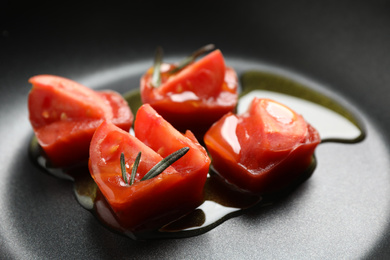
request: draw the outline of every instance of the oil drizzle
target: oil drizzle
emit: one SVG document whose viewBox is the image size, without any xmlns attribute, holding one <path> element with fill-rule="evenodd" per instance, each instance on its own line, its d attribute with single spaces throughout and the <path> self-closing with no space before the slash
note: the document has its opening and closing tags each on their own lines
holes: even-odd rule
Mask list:
<svg viewBox="0 0 390 260">
<path fill-rule="evenodd" d="M 121 228 L 114 214 L 89 173 L 88 168 L 85 164 L 67 169 L 60 169 L 50 168 L 42 155 L 39 145 L 34 137 L 30 143 L 29 152 L 32 161 L 47 172 L 57 177 L 72 180 L 74 184 L 74 193 L 81 206 L 88 210 L 107 227 L 114 231 L 132 238 L 144 240 L 148 239 L 188 237 L 203 234 L 231 218 L 242 214 L 251 209 L 268 205 L 291 192 L 301 183 L 311 176 L 316 166 L 316 158 L 314 157 L 311 165 L 301 176 L 301 178 L 282 191 L 261 197 L 241 192 L 236 190 L 224 182 L 214 171 L 212 166 L 205 186 L 204 203 L 188 214 L 156 230 L 144 232 L 131 233 Z M 364 127 L 355 115 L 333 100 L 299 83 L 275 74 L 257 71 L 248 71 L 241 76 L 242 88 L 238 108 L 238 113 L 244 112 L 254 96 L 270 98 L 285 104 L 303 115 L 305 119 L 319 130 L 323 141 L 333 141 L 349 143 L 361 141 L 365 136 Z M 134 115 L 142 104 L 139 90 L 133 90 L 124 95 Z M 325 126 L 329 125 L 332 127 L 321 127 L 321 121 L 326 121 Z"/>
<path fill-rule="evenodd" d="M 352 143 L 363 140 L 365 136 L 365 129 L 361 121 L 356 115 L 334 100 L 304 85 L 285 77 L 266 72 L 258 71 L 247 71 L 241 76 L 242 90 L 237 110 L 238 114 L 244 112 L 248 106 L 250 101 L 255 97 L 270 98 L 288 106 L 297 112 L 303 115 L 306 121 L 315 127 L 320 134 L 322 142 L 327 142 L 331 141 L 335 142 Z"/>
</svg>

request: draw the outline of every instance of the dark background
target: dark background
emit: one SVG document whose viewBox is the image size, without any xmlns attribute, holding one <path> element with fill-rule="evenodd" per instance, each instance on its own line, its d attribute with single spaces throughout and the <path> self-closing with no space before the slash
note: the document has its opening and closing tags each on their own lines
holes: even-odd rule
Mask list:
<svg viewBox="0 0 390 260">
<path fill-rule="evenodd" d="M 56 3 L 49 1 L 6 1 L 0 9 L 1 49 L 1 63 L 8 68 L 9 76 L 23 78 L 43 72 L 30 69 L 35 65 L 44 66 L 45 72 L 66 75 L 83 74 L 94 66 L 98 67 L 120 61 L 152 56 L 156 46 L 161 44 L 167 56 L 171 53 L 187 53 L 207 43 L 214 43 L 225 52 L 245 58 L 259 59 L 299 71 L 303 71 L 320 81 L 335 83 L 334 86 L 345 85 L 348 78 L 348 83 L 362 91 L 350 93 L 346 90 L 352 99 L 360 100 L 372 94 L 372 91 L 382 91 L 382 86 L 390 82 L 390 73 L 382 73 L 384 67 L 390 67 L 389 42 L 390 1 L 304 1 L 278 1 L 198 1 L 193 3 L 156 1 L 129 1 L 128 5 L 120 1 L 95 1 L 71 1 Z M 386 102 L 390 95 L 388 91 L 378 94 L 379 100 L 366 103 L 367 109 L 374 107 L 376 102 Z M 376 111 L 375 115 L 380 123 L 390 122 L 389 114 Z M 344 92 L 343 87 L 336 90 Z"/>
</svg>

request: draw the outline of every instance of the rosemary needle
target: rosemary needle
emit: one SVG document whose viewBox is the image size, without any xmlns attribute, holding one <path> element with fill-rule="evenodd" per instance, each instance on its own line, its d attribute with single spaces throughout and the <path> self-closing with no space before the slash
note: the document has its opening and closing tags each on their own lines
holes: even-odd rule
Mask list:
<svg viewBox="0 0 390 260">
<path fill-rule="evenodd" d="M 144 176 L 141 180 L 141 181 L 150 179 L 154 177 L 155 177 L 161 173 L 172 164 L 182 157 L 183 156 L 188 152 L 190 148 L 188 147 L 184 147 L 169 155 L 162 160 L 158 163 L 146 174 Z"/>
<path fill-rule="evenodd" d="M 214 49 L 216 45 L 212 44 L 208 44 L 200 48 L 194 52 L 189 56 L 184 59 L 180 62 L 179 63 L 177 67 L 167 72 L 171 74 L 178 72 L 187 66 L 191 63 L 198 57 L 203 54 Z"/>
<path fill-rule="evenodd" d="M 130 178 L 130 181 L 129 185 L 132 185 L 134 182 L 137 171 L 141 156 L 141 152 L 139 152 L 134 162 Z"/>
<path fill-rule="evenodd" d="M 161 74 L 160 69 L 162 61 L 163 54 L 163 50 L 159 45 L 156 50 L 154 64 L 153 69 L 152 80 L 151 85 L 154 87 L 159 87 L 161 84 Z"/>
<path fill-rule="evenodd" d="M 126 172 L 125 159 L 124 153 L 122 151 L 120 158 L 120 162 L 122 177 L 125 183 L 128 184 L 127 176 Z"/>
</svg>

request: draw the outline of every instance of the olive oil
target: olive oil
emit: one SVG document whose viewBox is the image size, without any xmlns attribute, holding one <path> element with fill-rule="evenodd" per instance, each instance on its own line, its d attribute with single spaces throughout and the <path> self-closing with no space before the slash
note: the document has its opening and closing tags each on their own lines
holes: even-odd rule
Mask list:
<svg viewBox="0 0 390 260">
<path fill-rule="evenodd" d="M 34 163 L 48 172 L 58 177 L 74 181 L 74 193 L 81 206 L 90 211 L 107 227 L 117 232 L 135 239 L 173 238 L 194 236 L 202 234 L 214 228 L 230 218 L 243 214 L 250 209 L 266 206 L 289 193 L 301 183 L 310 177 L 316 168 L 316 159 L 313 155 L 312 165 L 299 178 L 287 188 L 275 194 L 266 194 L 262 196 L 258 196 L 237 190 L 218 176 L 211 165 L 204 191 L 204 203 L 186 215 L 156 230 L 141 231 L 134 233 L 123 229 L 117 221 L 113 212 L 90 175 L 86 163 L 67 169 L 60 169 L 50 168 L 49 163 L 45 159 L 37 142 L 34 137 L 30 144 L 29 153 Z M 295 111 L 303 115 L 306 121 L 316 128 L 320 134 L 322 142 L 331 141 L 350 143 L 361 141 L 365 135 L 364 127 L 358 118 L 350 111 L 334 100 L 295 81 L 270 73 L 258 71 L 247 71 L 241 77 L 242 90 L 237 109 L 238 114 L 243 113 L 249 105 L 253 97 L 269 98 L 291 107 Z M 142 105 L 139 90 L 133 90 L 124 95 L 133 113 L 136 114 L 138 108 Z"/>
</svg>

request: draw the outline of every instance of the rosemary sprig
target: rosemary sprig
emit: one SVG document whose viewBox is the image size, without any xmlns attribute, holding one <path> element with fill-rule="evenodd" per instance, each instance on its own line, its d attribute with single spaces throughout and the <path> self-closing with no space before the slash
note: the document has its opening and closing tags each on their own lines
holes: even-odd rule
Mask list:
<svg viewBox="0 0 390 260">
<path fill-rule="evenodd" d="M 214 49 L 215 47 L 215 45 L 213 44 L 209 44 L 202 47 L 194 52 L 189 56 L 184 59 L 180 62 L 179 63 L 177 67 L 167 72 L 171 74 L 178 72 L 187 66 L 191 63 L 198 57 L 203 54 Z"/>
<path fill-rule="evenodd" d="M 120 158 L 120 162 L 122 177 L 125 183 L 128 184 L 127 176 L 126 173 L 125 158 L 124 154 L 122 151 Z"/>
<path fill-rule="evenodd" d="M 162 61 L 163 54 L 163 50 L 159 45 L 156 50 L 155 56 L 153 69 L 152 80 L 151 85 L 154 87 L 159 87 L 161 84 L 161 74 L 160 69 Z"/>
<path fill-rule="evenodd" d="M 128 182 L 126 171 L 125 161 L 125 157 L 123 152 L 122 152 L 120 157 L 120 161 L 122 177 L 125 183 L 129 185 L 132 185 L 134 182 L 136 174 L 140 160 L 141 156 L 141 152 L 139 152 L 134 162 L 132 170 L 130 177 L 130 182 Z"/>
<path fill-rule="evenodd" d="M 141 156 L 141 152 L 139 152 L 134 162 L 130 178 L 130 181 L 129 185 L 132 185 L 134 182 L 137 171 Z"/>
<path fill-rule="evenodd" d="M 190 148 L 188 147 L 184 147 L 169 155 L 163 159 L 145 174 L 141 181 L 147 180 L 155 177 L 161 173 L 167 168 L 183 156 L 188 152 Z M 120 160 L 122 174 L 122 178 L 123 178 L 126 184 L 132 185 L 134 182 L 141 156 L 141 152 L 139 152 L 134 162 L 130 178 L 130 183 L 128 182 L 126 173 L 124 153 L 121 153 Z"/>
<path fill-rule="evenodd" d="M 183 156 L 188 152 L 190 148 L 188 147 L 184 147 L 169 155 L 163 159 L 158 163 L 146 174 L 144 176 L 141 180 L 141 181 L 150 179 L 154 177 L 155 177 L 161 173 L 172 164 L 182 157 Z"/>
</svg>

